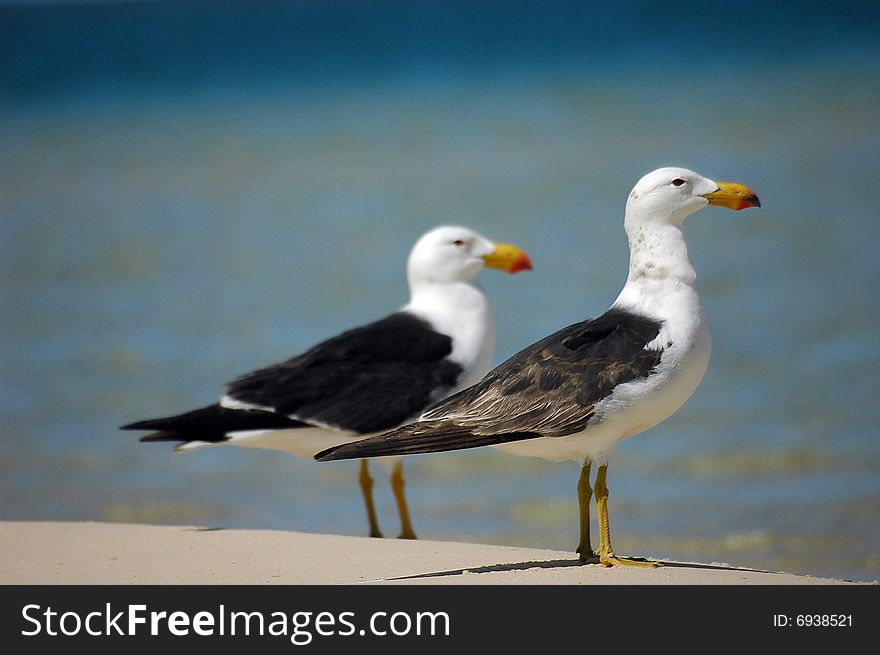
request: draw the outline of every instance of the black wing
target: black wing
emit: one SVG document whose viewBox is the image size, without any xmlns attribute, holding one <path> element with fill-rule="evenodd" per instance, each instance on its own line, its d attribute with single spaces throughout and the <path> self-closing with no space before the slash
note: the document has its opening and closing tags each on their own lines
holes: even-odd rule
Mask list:
<svg viewBox="0 0 880 655">
<path fill-rule="evenodd" d="M 379 321 L 344 332 L 282 363 L 258 370 L 238 378 L 227 386 L 227 395 L 235 400 L 296 419 L 363 434 L 390 429 L 415 416 L 454 387 L 462 371 L 461 366 L 447 359 L 452 350 L 452 339 L 448 336 L 437 332 L 425 321 L 405 312 L 398 312 Z"/>
<path fill-rule="evenodd" d="M 559 437 L 583 431 L 600 401 L 608 396 L 617 385 L 648 376 L 660 361 L 662 349 L 645 349 L 659 334 L 661 322 L 618 309 L 611 309 L 599 318 L 571 325 L 526 348 L 503 363 L 474 385 L 440 402 L 424 413 L 419 421 L 385 434 L 326 450 L 315 457 L 322 461 L 357 457 L 444 451 L 489 445 L 538 437 Z"/>
</svg>

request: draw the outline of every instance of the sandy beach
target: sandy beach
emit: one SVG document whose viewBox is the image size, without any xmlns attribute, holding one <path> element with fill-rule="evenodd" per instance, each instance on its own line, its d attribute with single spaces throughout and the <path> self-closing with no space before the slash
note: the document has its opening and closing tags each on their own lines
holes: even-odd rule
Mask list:
<svg viewBox="0 0 880 655">
<path fill-rule="evenodd" d="M 156 526 L 106 523 L 24 522 L 0 522 L 0 542 L 4 546 L 0 565 L 0 584 L 159 584 L 219 584 L 292 585 L 402 584 L 581 585 L 789 585 L 852 584 L 847 581 L 733 567 L 718 563 L 666 562 L 665 566 L 654 569 L 625 567 L 579 566 L 572 552 L 436 541 L 412 541 L 261 530 L 241 530 L 180 526 Z"/>
</svg>

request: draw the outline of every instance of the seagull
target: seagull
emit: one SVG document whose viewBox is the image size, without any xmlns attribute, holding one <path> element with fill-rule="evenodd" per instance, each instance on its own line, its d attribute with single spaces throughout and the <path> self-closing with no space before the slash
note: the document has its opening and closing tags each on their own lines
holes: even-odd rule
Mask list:
<svg viewBox="0 0 880 655">
<path fill-rule="evenodd" d="M 156 431 L 139 439 L 144 442 L 164 441 L 181 442 L 173 449 L 179 452 L 207 446 L 228 445 L 283 450 L 311 460 L 319 450 L 389 430 L 415 418 L 433 403 L 478 381 L 490 369 L 495 340 L 494 321 L 488 298 L 475 279 L 484 266 L 512 273 L 532 269 L 530 258 L 513 244 L 493 243 L 473 230 L 457 226 L 440 226 L 424 234 L 411 249 L 406 266 L 411 300 L 397 311 L 377 321 L 340 333 L 285 361 L 246 374 L 229 383 L 218 403 L 173 416 L 130 423 L 119 429 Z M 400 538 L 416 539 L 404 493 L 404 479 L 401 458 L 392 458 L 390 479 L 401 522 Z M 372 494 L 373 483 L 366 460 L 361 461 L 359 479 L 372 537 L 381 537 Z"/>
<path fill-rule="evenodd" d="M 381 435 L 329 449 L 315 456 L 318 461 L 437 452 L 491 445 L 512 453 L 559 461 L 575 459 L 581 466 L 578 488 L 580 534 L 578 553 L 580 562 L 606 565 L 658 566 L 662 563 L 615 556 L 609 528 L 607 474 L 609 461 L 616 443 L 650 429 L 676 412 L 696 390 L 708 366 L 711 338 L 695 284 L 696 274 L 689 258 L 682 226 L 687 216 L 711 204 L 737 210 L 761 206 L 758 197 L 745 185 L 710 180 L 686 169 L 669 167 L 656 170 L 641 178 L 628 196 L 624 223 L 630 250 L 629 275 L 619 296 L 604 314 L 563 328 L 519 352 L 486 375 L 481 381 L 427 409 L 417 421 Z M 589 520 L 591 496 L 590 469 L 594 462 L 598 467 L 595 485 L 601 544 L 596 552 L 591 546 Z"/>
</svg>

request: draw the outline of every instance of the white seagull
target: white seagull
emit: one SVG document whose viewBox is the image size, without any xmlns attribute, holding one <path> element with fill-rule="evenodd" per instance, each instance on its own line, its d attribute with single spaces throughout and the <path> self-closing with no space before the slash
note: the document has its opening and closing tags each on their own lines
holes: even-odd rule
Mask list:
<svg viewBox="0 0 880 655">
<path fill-rule="evenodd" d="M 626 205 L 625 228 L 631 253 L 627 282 L 609 310 L 599 317 L 568 326 L 519 352 L 486 375 L 480 382 L 431 407 L 417 421 L 385 434 L 327 450 L 315 457 L 320 461 L 350 458 L 436 452 L 493 445 L 512 453 L 556 460 L 576 459 L 582 466 L 578 487 L 580 518 L 579 560 L 584 563 L 654 565 L 660 563 L 618 558 L 612 549 L 607 506 L 608 490 L 606 484 L 608 461 L 617 442 L 642 432 L 662 422 L 680 408 L 696 389 L 708 365 L 710 350 L 709 330 L 695 285 L 696 274 L 689 258 L 682 226 L 687 216 L 708 205 L 720 205 L 736 210 L 761 206 L 757 196 L 745 186 L 708 179 L 682 168 L 662 168 L 645 175 L 631 191 Z M 600 530 L 600 547 L 594 553 L 589 533 L 590 467 L 594 461 L 598 466 L 595 488 Z"/>
<path fill-rule="evenodd" d="M 245 374 L 227 385 L 220 402 L 176 416 L 135 422 L 121 427 L 126 430 L 155 430 L 140 441 L 177 441 L 176 452 L 222 444 L 287 451 L 310 460 L 323 449 L 386 431 L 414 419 L 431 404 L 478 381 L 490 369 L 495 340 L 494 322 L 488 298 L 474 280 L 485 266 L 513 273 L 533 267 L 525 252 L 512 245 L 494 243 L 465 227 L 442 226 L 423 234 L 411 250 L 406 267 L 411 299 L 401 309 L 378 321 L 343 332 L 283 362 Z M 401 538 L 416 538 L 406 503 L 401 459 L 395 458 L 392 462 L 391 484 L 401 517 Z M 371 537 L 381 537 L 372 496 L 372 482 L 366 460 L 361 461 L 359 480 L 367 510 Z"/>
</svg>

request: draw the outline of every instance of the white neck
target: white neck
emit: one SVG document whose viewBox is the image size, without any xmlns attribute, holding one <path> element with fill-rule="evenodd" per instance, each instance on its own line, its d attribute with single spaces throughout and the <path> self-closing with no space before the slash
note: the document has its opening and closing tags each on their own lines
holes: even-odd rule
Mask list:
<svg viewBox="0 0 880 655">
<path fill-rule="evenodd" d="M 489 302 L 483 291 L 474 282 L 436 283 L 421 282 L 411 288 L 411 300 L 402 309 L 428 321 L 435 329 L 452 337 L 453 349 L 450 358 L 466 369 L 462 380 L 468 385 L 479 380 L 489 369 L 495 345 L 495 325 Z"/>
<path fill-rule="evenodd" d="M 684 236 L 680 226 L 653 222 L 628 223 L 626 227 L 630 249 L 630 262 L 627 282 L 613 306 L 624 308 L 661 320 L 667 320 L 686 309 L 685 315 L 702 315 L 695 284 L 696 273 L 690 261 Z"/>
</svg>

